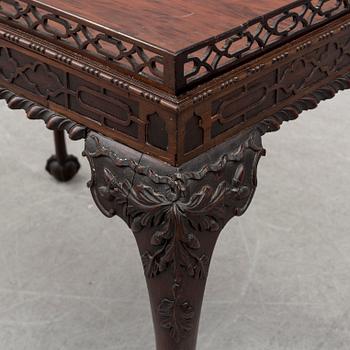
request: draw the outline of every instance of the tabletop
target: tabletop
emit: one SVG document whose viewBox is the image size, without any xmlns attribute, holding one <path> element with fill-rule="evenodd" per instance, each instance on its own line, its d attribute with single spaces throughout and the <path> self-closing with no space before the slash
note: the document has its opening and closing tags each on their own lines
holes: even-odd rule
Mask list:
<svg viewBox="0 0 350 350">
<path fill-rule="evenodd" d="M 239 0 L 208 0 L 204 2 L 199 0 L 169 0 L 99 0 L 88 2 L 81 0 L 45 0 L 41 1 L 27 0 L 2 0 L 0 4 L 0 19 L 45 38 L 74 49 L 122 71 L 177 95 L 193 87 L 233 68 L 301 34 L 311 30 L 345 13 L 350 12 L 350 0 L 300 0 L 296 1 L 280 0 L 243 1 Z"/>
<path fill-rule="evenodd" d="M 103 0 L 87 2 L 83 0 L 45 0 L 40 2 L 65 11 L 75 16 L 83 18 L 111 29 L 131 36 L 174 53 L 182 50 L 192 45 L 223 33 L 248 21 L 294 2 L 287 0 L 266 0 L 254 1 L 228 0 L 208 0 L 204 1 L 198 0 L 132 0 Z"/>
</svg>

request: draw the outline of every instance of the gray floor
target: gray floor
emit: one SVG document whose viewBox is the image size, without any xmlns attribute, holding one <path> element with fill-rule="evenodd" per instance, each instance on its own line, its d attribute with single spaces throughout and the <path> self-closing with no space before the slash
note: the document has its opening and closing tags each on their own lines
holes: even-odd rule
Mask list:
<svg viewBox="0 0 350 350">
<path fill-rule="evenodd" d="M 323 103 L 317 110 L 305 113 L 299 120 L 284 126 L 279 133 L 268 135 L 263 139 L 269 154 L 259 166 L 259 187 L 252 205 L 244 217 L 232 221 L 224 230 L 213 259 L 202 318 L 198 350 L 322 350 L 349 349 L 350 339 L 350 170 L 350 92 L 339 94 L 331 103 Z M 82 171 L 70 184 L 57 184 L 42 169 L 53 148 L 50 132 L 46 131 L 42 123 L 28 121 L 22 112 L 7 110 L 1 102 L 0 148 L 0 350 L 154 350 L 153 332 L 142 269 L 132 235 L 120 219 L 106 219 L 97 211 L 86 188 L 89 172 L 86 160 L 82 160 Z M 81 155 L 82 143 L 69 144 L 72 153 Z"/>
</svg>

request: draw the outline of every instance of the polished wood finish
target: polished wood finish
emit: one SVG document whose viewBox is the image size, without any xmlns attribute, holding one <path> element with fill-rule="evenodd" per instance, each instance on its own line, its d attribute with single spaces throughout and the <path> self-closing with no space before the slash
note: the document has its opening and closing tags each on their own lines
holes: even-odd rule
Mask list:
<svg viewBox="0 0 350 350">
<path fill-rule="evenodd" d="M 258 1 L 224 0 L 220 1 L 214 0 L 174 0 L 170 1 L 164 0 L 157 1 L 143 0 L 97 0 L 93 1 L 79 0 L 72 1 L 68 0 L 44 0 L 31 2 L 48 5 L 77 17 L 80 17 L 122 33 L 175 53 L 200 42 L 228 31 L 245 23 L 250 20 L 268 13 L 290 4 L 290 0 L 262 0 Z"/>
<path fill-rule="evenodd" d="M 312 92 L 347 73 L 350 62 L 350 14 L 340 19 L 253 61 L 239 67 L 235 70 L 222 76 L 179 97 L 140 84 L 123 76 L 115 74 L 87 59 L 78 60 L 75 56 L 52 45 L 48 48 L 33 38 L 10 28 L 0 26 L 0 84 L 5 87 L 59 113 L 67 115 L 73 120 L 143 152 L 178 166 L 269 116 L 300 99 L 308 92 Z"/>
<path fill-rule="evenodd" d="M 266 132 L 277 131 L 282 123 L 296 118 L 305 110 L 314 108 L 322 101 L 333 97 L 338 91 L 350 88 L 350 26 L 349 1 L 263 1 L 259 2 L 217 1 L 198 2 L 134 1 L 126 6 L 124 1 L 69 2 L 60 1 L 2 0 L 0 5 L 0 98 L 6 100 L 10 108 L 25 110 L 29 118 L 43 120 L 49 129 L 55 130 L 56 148 L 55 164 L 50 168 L 64 169 L 68 158 L 62 132 L 67 131 L 71 139 L 86 138 L 84 155 L 89 159 L 92 176 L 89 186 L 98 208 L 108 217 L 121 216 L 134 233 L 141 254 L 150 295 L 158 350 L 195 350 L 203 295 L 210 261 L 217 237 L 227 221 L 233 217 L 242 215 L 250 204 L 257 184 L 256 177 L 258 162 L 264 151 L 260 140 Z M 231 30 L 215 37 L 209 37 L 229 26 Z M 174 53 L 182 45 L 191 45 L 182 51 Z M 222 21 L 215 20 L 215 16 L 222 12 Z"/>
<path fill-rule="evenodd" d="M 0 21 L 5 22 L 55 43 L 65 46 L 99 61 L 119 71 L 133 75 L 137 79 L 150 83 L 164 90 L 178 95 L 242 63 L 292 39 L 325 24 L 338 17 L 350 12 L 350 0 L 322 0 L 318 1 L 302 0 L 288 2 L 275 0 L 241 3 L 237 1 L 202 2 L 200 7 L 196 8 L 196 2 L 160 2 L 154 3 L 143 1 L 130 2 L 127 6 L 120 6 L 112 22 L 110 16 L 116 9 L 118 2 L 95 1 L 86 3 L 60 1 L 53 4 L 59 8 L 49 6 L 43 2 L 28 0 L 0 0 Z M 182 20 L 177 18 L 169 23 L 164 23 L 158 18 L 160 13 L 165 16 L 177 16 L 173 13 L 176 3 L 178 12 L 182 6 L 191 11 L 191 20 L 185 20 L 192 25 L 181 25 L 183 34 L 179 36 L 177 24 Z M 131 29 L 146 33 L 151 32 L 153 37 L 139 39 L 128 34 Z M 171 48 L 181 37 L 190 40 L 176 51 Z M 217 27 L 229 20 L 233 24 L 225 31 L 220 33 Z M 161 41 L 156 36 L 161 34 L 166 38 L 166 46 L 159 47 Z M 112 29 L 119 22 L 124 28 L 122 32 Z M 152 7 L 152 15 L 143 16 L 144 10 L 148 11 L 148 5 Z M 126 14 L 120 21 L 114 22 L 120 14 Z M 220 20 L 216 20 L 215 15 L 220 11 Z M 87 19 L 76 15 L 83 12 Z M 154 14 L 159 21 L 151 19 Z M 98 22 L 92 22 L 89 18 L 94 18 Z M 204 39 L 199 40 L 199 33 Z"/>
</svg>

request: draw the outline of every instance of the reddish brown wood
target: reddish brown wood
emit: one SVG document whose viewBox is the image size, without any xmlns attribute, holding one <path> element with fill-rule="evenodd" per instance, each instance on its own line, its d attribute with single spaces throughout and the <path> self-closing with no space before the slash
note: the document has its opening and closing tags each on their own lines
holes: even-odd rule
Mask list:
<svg viewBox="0 0 350 350">
<path fill-rule="evenodd" d="M 221 34 L 250 20 L 268 13 L 296 1 L 284 0 L 262 0 L 258 1 L 224 0 L 219 1 L 215 0 L 174 0 L 170 1 L 166 0 L 155 1 L 143 0 L 97 0 L 93 1 L 79 0 L 72 1 L 68 0 L 43 0 L 31 2 L 46 4 L 71 14 L 94 22 L 98 24 L 134 37 L 172 52 L 176 52 L 214 36 Z"/>
<path fill-rule="evenodd" d="M 0 26 L 0 84 L 9 89 L 57 112 L 68 116 L 75 121 L 138 150 L 157 157 L 174 165 L 180 165 L 253 125 L 310 94 L 349 72 L 350 58 L 350 16 L 348 15 L 264 56 L 179 97 L 164 93 L 149 86 L 145 86 L 124 76 L 118 75 L 88 59 L 79 59 L 71 53 L 52 45 L 47 46 L 32 37 L 7 27 Z"/>
<path fill-rule="evenodd" d="M 154 3 L 149 1 L 137 1 L 128 3 L 124 0 L 116 1 L 73 2 L 67 1 L 1 0 L 0 5 L 0 20 L 56 43 L 98 60 L 118 70 L 178 95 L 197 85 L 273 48 L 336 18 L 350 12 L 350 0 L 321 0 L 316 2 L 308 0 L 289 1 L 269 0 L 242 3 L 238 1 L 208 1 L 200 3 L 196 1 L 162 1 Z"/>
<path fill-rule="evenodd" d="M 216 240 L 222 228 L 231 217 L 241 215 L 247 208 L 255 191 L 257 162 L 262 154 L 261 137 L 265 132 L 277 130 L 283 122 L 297 118 L 303 110 L 315 108 L 320 101 L 333 97 L 339 91 L 350 87 L 350 20 L 348 0 L 294 1 L 230 2 L 238 11 L 231 14 L 226 0 L 201 2 L 198 9 L 194 1 L 127 2 L 129 19 L 123 7 L 124 1 L 101 1 L 91 2 L 45 1 L 71 13 L 67 13 L 30 0 L 0 0 L 0 41 L 0 98 L 5 99 L 11 108 L 25 110 L 30 119 L 43 119 L 49 129 L 56 130 L 58 153 L 56 165 L 65 164 L 66 154 L 61 132 L 65 129 L 73 140 L 87 137 L 85 152 L 91 165 L 92 179 L 89 185 L 98 206 L 107 217 L 119 215 L 129 224 L 135 235 L 141 253 L 149 290 L 156 333 L 158 350 L 195 350 L 201 306 L 209 264 Z M 193 45 L 181 52 L 171 53 L 181 42 L 194 43 L 197 38 L 215 34 L 231 21 L 233 26 L 249 19 L 248 23 L 221 35 Z M 128 30 L 145 35 L 154 41 L 151 45 L 126 35 Z M 258 18 L 250 17 L 272 8 L 277 11 Z M 158 48 L 165 36 L 168 50 Z M 145 29 L 139 21 L 143 14 L 150 11 L 150 16 L 144 16 Z M 194 15 L 176 18 L 190 9 Z M 74 15 L 84 16 L 99 23 L 92 23 Z M 311 19 L 300 13 L 301 9 L 306 10 Z M 214 20 L 219 12 L 223 21 Z M 121 24 L 125 33 L 116 32 Z M 277 3 L 286 7 L 276 10 Z"/>
<path fill-rule="evenodd" d="M 173 167 L 156 159 L 143 154 L 94 132 L 88 134 L 85 151 L 91 165 L 92 179 L 89 184 L 93 196 L 100 210 L 108 217 L 119 215 L 129 224 L 134 233 L 142 256 L 150 297 L 157 341 L 157 350 L 195 350 L 201 307 L 210 260 L 218 236 L 225 223 L 233 216 L 242 215 L 248 207 L 255 191 L 258 160 L 264 153 L 261 144 L 261 135 L 269 131 L 276 131 L 283 121 L 294 119 L 305 109 L 316 107 L 321 100 L 333 97 L 336 92 L 341 89 L 350 88 L 350 73 L 311 93 L 290 106 L 281 110 L 273 116 L 265 119 L 249 130 L 179 167 Z M 64 128 L 70 130 L 81 127 L 21 97 L 17 97 L 6 90 L 1 90 L 0 97 L 6 98 L 11 108 L 24 108 L 31 119 L 42 119 L 52 128 Z"/>
<path fill-rule="evenodd" d="M 36 50 L 29 55 L 29 51 L 25 50 L 11 42 L 3 42 L 0 38 L 0 84 L 44 106 L 48 106 L 59 113 L 67 114 L 73 119 L 80 123 L 86 124 L 89 128 L 102 131 L 109 136 L 135 148 L 142 149 L 152 154 L 163 154 L 162 158 L 170 163 L 175 161 L 175 144 L 168 134 L 175 131 L 175 114 L 174 107 L 166 109 L 160 105 L 160 98 L 155 98 L 152 102 L 152 96 L 143 89 L 139 94 L 129 94 L 130 84 L 121 81 L 112 76 L 108 83 L 102 81 L 94 74 L 86 74 L 86 65 L 76 62 L 83 69 L 80 73 L 70 67 L 63 67 L 61 62 L 55 62 L 42 57 Z M 100 71 L 91 70 L 100 74 Z"/>
<path fill-rule="evenodd" d="M 0 99 L 6 101 L 9 108 L 16 110 L 22 109 L 26 112 L 27 116 L 30 120 L 41 120 L 45 122 L 46 126 L 49 130 L 58 131 L 65 131 L 68 133 L 70 140 L 80 140 L 86 138 L 88 129 L 84 126 L 79 124 L 40 105 L 34 102 L 16 94 L 4 88 L 0 88 Z"/>
</svg>

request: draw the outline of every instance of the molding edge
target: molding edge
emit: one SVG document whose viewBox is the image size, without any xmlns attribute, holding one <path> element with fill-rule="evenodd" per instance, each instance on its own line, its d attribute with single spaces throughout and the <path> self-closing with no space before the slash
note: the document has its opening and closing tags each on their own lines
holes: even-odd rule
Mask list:
<svg viewBox="0 0 350 350">
<path fill-rule="evenodd" d="M 61 131 L 65 130 L 68 134 L 70 139 L 75 140 L 79 140 L 87 137 L 88 128 L 73 121 L 50 110 L 46 108 L 23 97 L 17 95 L 9 90 L 0 87 L 0 100 L 6 100 L 7 104 L 9 108 L 14 110 L 18 110 L 23 109 L 26 113 L 28 118 L 32 120 L 43 120 L 45 123 L 47 128 L 51 130 L 56 130 Z"/>
<path fill-rule="evenodd" d="M 302 112 L 316 108 L 321 102 L 332 98 L 339 92 L 350 88 L 350 73 L 347 74 L 306 95 L 271 116 L 266 118 L 252 127 L 255 128 L 263 135 L 269 132 L 273 132 L 278 131 L 283 123 L 286 122 L 297 119 Z"/>
</svg>

